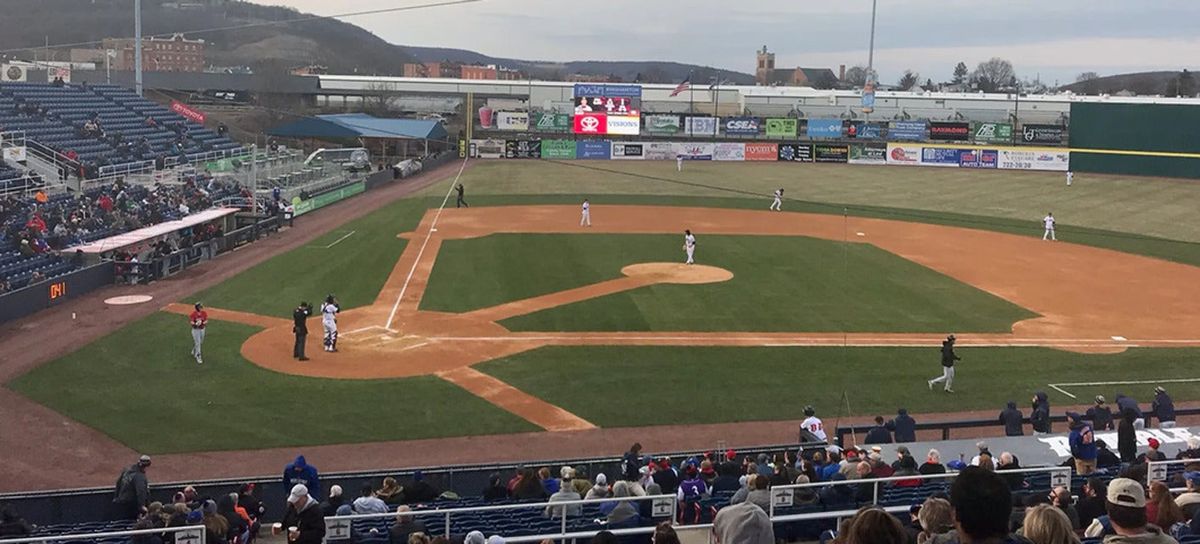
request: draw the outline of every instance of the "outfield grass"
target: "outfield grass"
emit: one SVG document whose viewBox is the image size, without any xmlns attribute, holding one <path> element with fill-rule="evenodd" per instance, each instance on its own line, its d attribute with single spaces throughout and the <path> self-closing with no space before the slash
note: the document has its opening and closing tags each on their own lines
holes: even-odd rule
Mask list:
<svg viewBox="0 0 1200 544">
<path fill-rule="evenodd" d="M 734 272 L 732 281 L 702 285 L 653 285 L 505 320 L 502 324 L 515 331 L 759 331 L 941 332 L 950 330 L 980 332 L 1010 332 L 1012 323 L 1037 315 L 1015 305 L 870 245 L 834 242 L 804 237 L 742 236 L 704 236 L 697 260 Z M 476 239 L 447 241 L 442 246 L 421 307 L 429 310 L 462 312 L 622 277 L 619 270 L 629 264 L 681 260 L 677 235 L 499 234 Z"/>
<path fill-rule="evenodd" d="M 478 161 L 474 162 L 462 177 L 470 201 L 476 195 L 570 195 L 578 199 L 603 195 L 645 195 L 740 198 L 755 195 L 764 210 L 770 203 L 770 193 L 780 187 L 786 187 L 787 209 L 803 202 L 930 211 L 1024 221 L 1035 229 L 1047 211 L 1053 211 L 1062 225 L 1085 227 L 1200 243 L 1200 222 L 1194 221 L 1196 203 L 1200 201 L 1200 184 L 1187 180 L 1076 173 L 1074 186 L 1066 188 L 1063 173 L 940 168 L 911 168 L 853 165 L 690 161 L 679 174 L 673 161 Z M 447 187 L 437 186 L 426 189 L 426 195 L 442 197 Z"/>
<path fill-rule="evenodd" d="M 954 395 L 928 389 L 924 381 L 941 373 L 938 348 L 870 348 L 556 347 L 549 347 L 480 365 L 479 369 L 604 427 L 801 419 L 804 405 L 813 404 L 830 428 L 844 405 L 842 394 L 847 393 L 853 416 L 889 415 L 902 406 L 916 413 L 1000 409 L 1012 399 L 1027 412 L 1034 391 L 1047 391 L 1053 406 L 1087 403 L 1093 395 L 1123 392 L 1144 403 L 1151 401 L 1153 385 L 1113 386 L 1072 390 L 1079 398 L 1071 399 L 1048 388 L 1047 383 L 1194 378 L 1194 364 L 1200 349 L 1133 349 L 1119 355 L 1084 355 L 1037 348 L 961 348 Z M 1164 384 L 1177 401 L 1200 398 L 1200 383 Z"/>
<path fill-rule="evenodd" d="M 173 314 L 158 313 L 130 325 L 76 353 L 40 367 L 8 384 L 10 388 L 104 433 L 144 454 L 261 448 L 427 438 L 532 431 L 538 428 L 437 377 L 366 381 L 325 380 L 274 373 L 243 360 L 238 349 L 256 328 L 211 320 L 206 340 L 204 365 L 198 365 L 190 358 L 191 338 L 185 320 Z"/>
</svg>

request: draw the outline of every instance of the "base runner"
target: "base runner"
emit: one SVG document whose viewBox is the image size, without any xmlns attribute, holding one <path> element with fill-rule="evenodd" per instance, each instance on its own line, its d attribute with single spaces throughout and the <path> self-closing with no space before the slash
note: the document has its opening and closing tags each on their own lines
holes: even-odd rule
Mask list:
<svg viewBox="0 0 1200 544">
<path fill-rule="evenodd" d="M 192 351 L 192 355 L 198 364 L 203 364 L 202 353 L 202 347 L 205 337 L 205 333 L 208 316 L 201 303 L 197 302 L 194 306 L 194 310 L 189 316 L 189 318 L 194 345 Z"/>
</svg>

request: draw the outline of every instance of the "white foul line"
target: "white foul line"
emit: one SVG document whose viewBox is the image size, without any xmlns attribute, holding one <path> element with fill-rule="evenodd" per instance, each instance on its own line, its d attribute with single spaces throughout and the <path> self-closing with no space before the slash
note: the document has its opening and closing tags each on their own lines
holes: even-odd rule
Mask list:
<svg viewBox="0 0 1200 544">
<path fill-rule="evenodd" d="M 436 230 L 436 225 L 439 218 L 446 205 L 451 194 L 457 185 L 468 159 L 464 158 L 461 166 L 443 200 L 430 225 L 430 229 L 427 234 L 408 273 L 401 290 L 392 308 L 384 328 L 391 329 L 394 318 L 399 306 L 415 272 L 416 268 L 419 264 L 424 251 L 433 234 Z"/>
<path fill-rule="evenodd" d="M 324 246 L 325 250 L 331 248 L 339 243 L 344 240 L 348 238 L 356 233 L 356 231 L 351 231 L 346 234 L 328 245 Z"/>
<path fill-rule="evenodd" d="M 1076 387 L 1099 386 L 1122 385 L 1142 385 L 1168 383 L 1189 383 L 1200 382 L 1200 378 L 1181 378 L 1177 379 L 1145 380 L 1121 381 L 1097 382 L 1087 382 L 1046 384 L 1050 387 L 1072 398 L 1077 398 L 1075 395 L 1068 392 L 1062 387 Z"/>
</svg>

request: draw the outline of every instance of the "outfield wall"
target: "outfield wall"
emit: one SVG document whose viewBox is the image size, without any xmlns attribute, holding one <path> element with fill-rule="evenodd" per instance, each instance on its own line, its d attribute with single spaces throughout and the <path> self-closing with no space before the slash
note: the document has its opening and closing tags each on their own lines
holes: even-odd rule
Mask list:
<svg viewBox="0 0 1200 544">
<path fill-rule="evenodd" d="M 602 160 L 674 160 L 679 156 L 686 160 L 737 161 L 774 161 L 812 163 L 870 164 L 894 166 L 914 166 L 1017 170 L 1066 171 L 1070 168 L 1070 153 L 1066 148 L 1013 146 L 884 142 L 829 142 L 807 141 L 767 142 L 709 142 L 629 141 L 550 139 L 527 139 L 519 140 L 477 139 L 470 142 L 470 153 L 473 158 L 497 159 Z"/>
<path fill-rule="evenodd" d="M 1080 171 L 1103 173 L 1195 178 L 1200 178 L 1200 145 L 1194 133 L 1200 118 L 1200 108 L 1179 105 L 1141 104 L 1074 103 L 1071 108 L 1070 138 L 1075 148 L 1075 168 Z"/>
</svg>

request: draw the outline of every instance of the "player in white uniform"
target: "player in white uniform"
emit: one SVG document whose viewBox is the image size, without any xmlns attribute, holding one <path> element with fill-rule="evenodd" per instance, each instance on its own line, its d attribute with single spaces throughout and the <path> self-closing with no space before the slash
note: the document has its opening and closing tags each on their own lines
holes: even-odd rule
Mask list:
<svg viewBox="0 0 1200 544">
<path fill-rule="evenodd" d="M 1067 186 L 1071 186 L 1073 181 L 1073 172 L 1068 170 L 1066 174 L 1066 184 Z"/>
<path fill-rule="evenodd" d="M 320 308 L 322 316 L 322 323 L 324 331 L 324 349 L 328 352 L 336 352 L 338 335 L 337 327 L 336 314 L 341 310 L 335 297 L 332 294 L 327 296 Z"/>
<path fill-rule="evenodd" d="M 590 215 L 590 204 L 588 199 L 585 199 L 582 204 L 581 213 L 581 217 L 580 226 L 591 226 Z"/>
<path fill-rule="evenodd" d="M 781 211 L 782 197 L 784 192 L 784 188 L 778 188 L 774 193 L 774 200 L 772 204 L 769 209 L 773 211 Z"/>
<path fill-rule="evenodd" d="M 1048 238 L 1053 241 L 1056 241 L 1055 232 L 1055 220 L 1051 212 L 1043 220 L 1045 230 L 1043 237 L 1044 242 Z"/>
<path fill-rule="evenodd" d="M 686 254 L 686 260 L 685 264 L 694 264 L 694 252 L 696 244 L 696 239 L 689 230 L 685 230 L 685 236 L 683 248 Z"/>
<path fill-rule="evenodd" d="M 677 171 L 681 172 L 682 171 L 683 161 L 684 160 L 682 154 L 678 154 L 677 157 Z"/>
<path fill-rule="evenodd" d="M 823 428 L 823 421 L 815 416 L 815 410 L 811 405 L 804 408 L 804 413 L 807 417 L 801 424 L 801 429 L 809 432 L 822 441 L 827 441 L 827 435 Z"/>
</svg>

